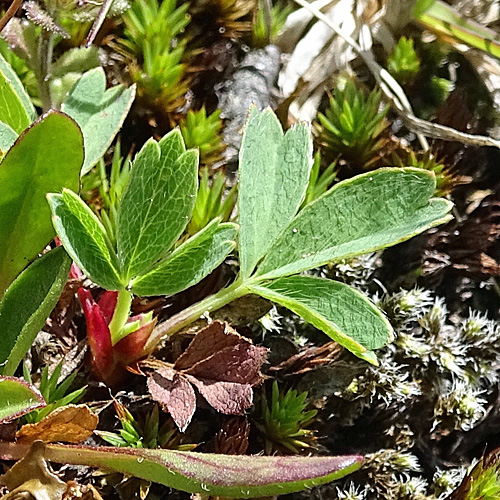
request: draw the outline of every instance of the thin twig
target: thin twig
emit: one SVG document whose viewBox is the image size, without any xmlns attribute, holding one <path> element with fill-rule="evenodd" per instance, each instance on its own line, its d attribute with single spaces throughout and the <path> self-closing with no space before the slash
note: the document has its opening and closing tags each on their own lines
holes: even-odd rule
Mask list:
<svg viewBox="0 0 500 500">
<path fill-rule="evenodd" d="M 112 5 L 112 0 L 104 0 L 100 8 L 96 18 L 91 28 L 86 40 L 85 47 L 89 48 L 94 41 L 107 16 Z"/>
<path fill-rule="evenodd" d="M 7 11 L 6 11 L 4 15 L 0 20 L 0 32 L 4 29 L 8 22 L 14 17 L 18 10 L 21 6 L 23 0 L 13 0 Z"/>
<path fill-rule="evenodd" d="M 418 118 L 413 112 L 410 104 L 403 90 L 390 73 L 376 62 L 371 51 L 363 50 L 357 42 L 329 19 L 319 10 L 305 0 L 293 0 L 298 4 L 310 12 L 318 19 L 323 22 L 355 50 L 365 63 L 377 81 L 383 93 L 393 106 L 407 127 L 417 133 L 425 136 L 443 140 L 454 141 L 476 146 L 489 146 L 500 148 L 500 141 L 486 136 L 468 134 L 446 126 L 437 124 Z"/>
</svg>

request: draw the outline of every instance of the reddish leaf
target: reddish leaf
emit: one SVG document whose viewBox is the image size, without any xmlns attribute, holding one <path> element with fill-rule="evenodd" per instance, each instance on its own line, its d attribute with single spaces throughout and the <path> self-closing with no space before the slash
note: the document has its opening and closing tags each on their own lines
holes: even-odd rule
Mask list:
<svg viewBox="0 0 500 500">
<path fill-rule="evenodd" d="M 194 338 L 187 349 L 177 360 L 174 367 L 179 370 L 183 370 L 190 367 L 199 362 L 204 360 L 212 354 L 227 347 L 238 345 L 243 342 L 250 344 L 250 342 L 239 334 L 226 323 L 219 321 L 215 321 L 199 332 Z"/>
<path fill-rule="evenodd" d="M 149 320 L 140 315 L 129 318 L 127 322 L 139 321 L 142 326 L 122 339 L 113 346 L 109 325 L 116 309 L 118 293 L 113 291 L 108 291 L 104 293 L 98 303 L 95 302 L 89 290 L 82 287 L 78 289 L 78 295 L 85 315 L 87 327 L 87 337 L 92 356 L 92 365 L 99 378 L 111 386 L 115 386 L 122 381 L 127 374 L 125 368 L 130 364 L 145 356 L 144 347 L 156 323 L 156 320 Z M 142 324 L 141 320 L 148 322 Z"/>
<path fill-rule="evenodd" d="M 114 291 L 106 291 L 99 300 L 98 304 L 102 314 L 107 324 L 109 325 L 116 307 L 118 296 L 118 292 Z"/>
<path fill-rule="evenodd" d="M 174 370 L 164 367 L 152 373 L 148 378 L 148 388 L 152 397 L 168 410 L 181 432 L 184 432 L 192 418 L 196 408 L 196 395 L 193 388 L 186 378 Z"/>
<path fill-rule="evenodd" d="M 78 289 L 78 295 L 86 318 L 87 328 L 87 338 L 92 355 L 92 363 L 98 373 L 102 376 L 113 366 L 113 358 L 111 336 L 107 323 L 98 305 L 94 300 L 89 290 L 82 287 Z"/>
<path fill-rule="evenodd" d="M 197 363 L 184 372 L 199 378 L 206 378 L 228 382 L 235 382 L 243 384 L 257 385 L 262 379 L 259 370 L 266 358 L 267 349 L 263 347 L 258 347 L 248 343 L 242 343 L 242 344 L 225 348 L 204 360 Z"/>
<path fill-rule="evenodd" d="M 151 334 L 153 329 L 156 324 L 156 319 L 154 319 L 137 330 L 120 340 L 113 348 L 115 354 L 117 359 L 121 360 L 123 365 L 127 365 L 144 357 L 144 347 Z M 130 322 L 140 318 L 140 316 L 129 318 L 129 322 Z"/>
<path fill-rule="evenodd" d="M 197 388 L 200 393 L 213 408 L 222 413 L 230 415 L 239 415 L 243 414 L 245 410 L 251 406 L 253 402 L 253 393 L 251 385 L 230 382 L 202 379 L 198 379 L 192 376 L 186 375 L 189 381 Z"/>
<path fill-rule="evenodd" d="M 65 464 L 85 465 L 93 467 L 98 467 L 162 484 L 169 487 L 192 493 L 229 498 L 254 498 L 266 496 L 284 495 L 338 479 L 359 469 L 363 460 L 363 456 L 355 455 L 333 457 L 329 456 L 299 457 L 275 456 L 271 457 L 207 454 L 160 449 L 140 449 L 126 448 L 53 445 L 45 445 L 44 457 L 48 460 Z M 0 442 L 0 459 L 21 459 L 29 449 L 26 444 Z M 43 443 L 37 442 L 32 446 L 41 447 Z"/>
<path fill-rule="evenodd" d="M 192 384 L 212 407 L 223 414 L 239 415 L 252 405 L 253 397 L 252 386 L 263 380 L 259 370 L 266 357 L 267 349 L 253 345 L 251 341 L 241 336 L 225 323 L 216 321 L 197 334 L 185 352 L 178 359 L 173 367 L 159 362 L 144 362 L 141 366 L 153 370 L 148 379 L 148 387 L 153 398 L 162 404 L 171 414 L 178 427 L 183 431 L 187 427 L 194 411 L 196 402 Z M 187 386 L 193 391 L 186 404 L 188 391 Z"/>
<path fill-rule="evenodd" d="M 79 267 L 73 262 L 71 265 L 70 271 L 69 275 L 70 279 L 80 280 L 83 279 L 84 276 Z"/>
</svg>

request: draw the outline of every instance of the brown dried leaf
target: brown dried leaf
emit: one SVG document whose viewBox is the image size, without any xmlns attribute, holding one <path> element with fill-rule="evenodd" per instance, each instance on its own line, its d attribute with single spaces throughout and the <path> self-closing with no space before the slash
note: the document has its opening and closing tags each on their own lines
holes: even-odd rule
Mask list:
<svg viewBox="0 0 500 500">
<path fill-rule="evenodd" d="M 249 343 L 249 341 L 241 336 L 226 323 L 214 320 L 211 324 L 199 332 L 194 338 L 186 350 L 177 360 L 174 366 L 176 370 L 184 370 L 205 359 L 212 354 L 227 347 L 238 345 L 243 340 Z"/>
<path fill-rule="evenodd" d="M 277 365 L 269 368 L 269 372 L 276 376 L 292 376 L 306 373 L 321 366 L 329 364 L 333 362 L 338 358 L 342 351 L 342 347 L 337 343 L 332 341 L 320 346 L 311 346 L 306 348 L 300 352 L 291 356 Z"/>
<path fill-rule="evenodd" d="M 242 414 L 253 402 L 252 386 L 262 381 L 260 369 L 266 357 L 267 349 L 254 345 L 231 328 L 225 323 L 215 321 L 194 338 L 187 349 L 178 359 L 173 367 L 160 362 L 142 361 L 140 366 L 151 370 L 148 380 L 148 388 L 152 397 L 171 413 L 173 419 L 181 431 L 185 430 L 193 415 L 196 407 L 196 396 L 192 386 L 196 387 L 199 392 L 213 408 L 225 414 L 236 415 Z"/>
<path fill-rule="evenodd" d="M 253 394 L 252 387 L 248 384 L 242 384 L 233 382 L 229 382 L 205 379 L 200 379 L 187 375 L 186 377 L 198 390 L 205 399 L 213 408 L 222 413 L 230 415 L 239 415 L 243 414 L 245 410 L 251 406 L 253 402 Z"/>
<path fill-rule="evenodd" d="M 98 416 L 91 411 L 86 405 L 68 405 L 57 409 L 52 412 L 41 421 L 37 423 L 23 425 L 16 435 L 18 442 L 29 443 L 39 440 L 49 443 L 54 442 L 64 442 L 77 444 L 89 438 L 97 427 L 98 423 Z"/>
<path fill-rule="evenodd" d="M 91 484 L 82 485 L 74 481 L 68 481 L 68 489 L 66 493 L 63 498 L 63 500 L 104 500 L 100 494 L 96 488 Z"/>
<path fill-rule="evenodd" d="M 181 432 L 184 432 L 191 420 L 196 409 L 196 395 L 193 388 L 187 379 L 183 375 L 171 368 L 167 367 L 163 367 L 152 373 L 148 378 L 148 389 L 153 399 L 159 402 L 170 414 Z"/>
<path fill-rule="evenodd" d="M 267 348 L 255 346 L 252 344 L 241 344 L 236 346 L 226 348 L 199 362 L 184 372 L 195 377 L 243 384 L 256 385 L 262 381 L 262 377 L 259 371 L 266 358 L 267 352 Z"/>
<path fill-rule="evenodd" d="M 29 451 L 24 458 L 17 462 L 7 473 L 0 477 L 0 485 L 4 485 L 9 489 L 10 493 L 1 498 L 5 500 L 17 498 L 27 498 L 32 497 L 36 500 L 61 500 L 67 489 L 66 483 L 60 480 L 59 477 L 49 470 L 44 458 L 45 444 L 40 441 L 36 441 L 31 447 Z"/>
<path fill-rule="evenodd" d="M 429 236 L 424 254 L 424 260 L 422 268 L 424 276 L 451 271 L 477 279 L 486 279 L 500 274 L 500 264 L 489 254 L 495 251 L 495 246 L 500 236 L 500 202 L 489 196 L 485 196 L 478 201 L 471 201 L 471 208 L 460 220 L 455 220 Z"/>
</svg>

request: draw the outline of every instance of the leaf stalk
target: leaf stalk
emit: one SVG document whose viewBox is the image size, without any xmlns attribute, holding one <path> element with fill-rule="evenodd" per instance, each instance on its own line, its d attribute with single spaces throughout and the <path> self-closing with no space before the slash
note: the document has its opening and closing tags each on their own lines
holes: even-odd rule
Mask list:
<svg viewBox="0 0 500 500">
<path fill-rule="evenodd" d="M 114 345 L 125 336 L 123 330 L 123 329 L 129 318 L 133 295 L 127 290 L 123 289 L 118 291 L 117 302 L 115 310 L 109 326 L 112 344 Z"/>
<path fill-rule="evenodd" d="M 221 308 L 235 300 L 250 293 L 247 287 L 248 283 L 238 279 L 229 286 L 193 305 L 173 316 L 154 329 L 145 347 L 145 351 L 149 353 L 153 352 L 163 338 L 171 336 L 200 318 L 213 312 Z"/>
<path fill-rule="evenodd" d="M 42 28 L 40 35 L 38 53 L 39 64 L 35 66 L 36 70 L 35 72 L 43 108 L 44 113 L 52 108 L 52 100 L 50 88 L 50 79 L 49 77 L 51 69 L 54 41 L 54 33 L 53 33 Z"/>
</svg>

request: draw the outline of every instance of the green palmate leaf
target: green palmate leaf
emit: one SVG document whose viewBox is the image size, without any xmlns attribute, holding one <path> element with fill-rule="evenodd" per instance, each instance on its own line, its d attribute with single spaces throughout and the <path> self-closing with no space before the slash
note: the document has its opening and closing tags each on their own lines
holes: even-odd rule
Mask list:
<svg viewBox="0 0 500 500">
<path fill-rule="evenodd" d="M 31 411 L 45 406 L 45 402 L 39 392 L 32 386 L 21 379 L 9 377 L 0 376 L 0 424 L 4 423 L 19 417 Z"/>
<path fill-rule="evenodd" d="M 79 174 L 83 161 L 83 142 L 81 132 L 73 120 L 64 114 L 51 111 L 43 116 L 24 132 L 8 152 L 0 165 L 0 254 L 0 296 L 19 273 L 50 241 L 55 234 L 50 218 L 50 210 L 45 199 L 46 192 L 57 192 L 66 187 L 76 190 L 79 185 Z"/>
<path fill-rule="evenodd" d="M 13 375 L 23 357 L 30 348 L 37 334 L 44 325 L 47 318 L 58 300 L 68 275 L 70 264 L 70 260 L 63 248 L 59 247 L 49 252 L 27 267 L 8 288 L 0 303 L 0 329 L 2 333 L 0 337 L 0 373 L 7 375 Z"/>
<path fill-rule="evenodd" d="M 6 123 L 0 122 L 0 155 L 4 154 L 14 143 L 19 135 L 8 125 Z"/>
<path fill-rule="evenodd" d="M 87 465 L 113 470 L 132 476 L 159 483 L 182 491 L 234 498 L 251 498 L 286 494 L 338 479 L 359 469 L 364 457 L 357 455 L 340 456 L 288 457 L 234 456 L 158 449 L 157 450 L 124 448 L 50 445 L 46 445 L 44 457 L 49 460 L 62 463 Z M 18 457 L 20 451 L 26 452 L 26 446 L 9 443 L 0 443 L 0 458 Z"/>
<path fill-rule="evenodd" d="M 293 274 L 322 265 L 328 262 L 361 254 L 384 248 L 406 240 L 426 230 L 449 220 L 452 204 L 444 199 L 430 199 L 435 189 L 435 177 L 432 173 L 412 168 L 385 168 L 355 177 L 337 184 L 324 195 L 303 209 L 284 232 L 265 257 L 258 269 L 258 275 L 269 278 Z"/>
<path fill-rule="evenodd" d="M 129 182 L 119 207 L 117 239 L 118 253 L 123 276 L 128 280 L 141 275 L 150 270 L 156 261 L 164 257 L 186 227 L 194 206 L 197 189 L 198 152 L 191 150 L 186 151 L 180 131 L 174 130 L 168 134 L 158 143 L 152 139 L 147 142 L 135 158 Z"/>
<path fill-rule="evenodd" d="M 102 224 L 88 206 L 72 191 L 64 189 L 62 194 L 51 194 L 47 196 L 53 215 L 53 223 L 57 233 L 66 250 L 72 258 L 85 273 L 90 278 L 97 284 L 108 290 L 116 290 L 123 289 L 124 285 L 120 280 L 117 270 L 117 260 L 115 255 L 111 253 L 108 244 L 108 237 Z"/>
<path fill-rule="evenodd" d="M 121 84 L 106 91 L 106 77 L 103 69 L 99 67 L 91 70 L 84 74 L 71 91 L 67 99 L 62 105 L 61 109 L 70 116 L 74 118 L 83 131 L 85 146 L 85 161 L 82 171 L 82 175 L 89 171 L 105 153 L 118 131 L 121 127 L 135 97 L 135 86 L 125 90 Z"/>
<path fill-rule="evenodd" d="M 327 279 L 305 276 L 284 277 L 269 283 L 248 286 L 250 291 L 279 304 L 298 314 L 314 326 L 323 331 L 333 339 L 357 355 L 369 361 L 377 360 L 370 351 L 380 348 L 392 340 L 392 329 L 390 324 L 380 311 L 361 293 L 345 284 Z"/>
<path fill-rule="evenodd" d="M 197 283 L 222 263 L 225 258 L 234 248 L 237 229 L 235 224 L 227 223 L 221 224 L 217 219 L 175 250 L 168 258 L 152 271 L 134 281 L 131 290 L 135 294 L 143 296 L 154 295 L 164 295 L 171 296 Z"/>
<path fill-rule="evenodd" d="M 238 200 L 240 229 L 239 242 L 240 266 L 242 276 L 249 276 L 255 267 L 294 217 L 304 198 L 312 162 L 312 143 L 309 129 L 303 124 L 295 125 L 284 135 L 279 121 L 271 110 L 266 110 L 260 114 L 254 106 L 251 110 L 242 141 L 240 153 L 240 179 Z"/>
<path fill-rule="evenodd" d="M 0 54 L 0 120 L 10 126 L 13 130 L 19 134 L 29 126 L 36 117 L 36 113 L 31 101 L 18 77 L 10 66 Z"/>
</svg>

